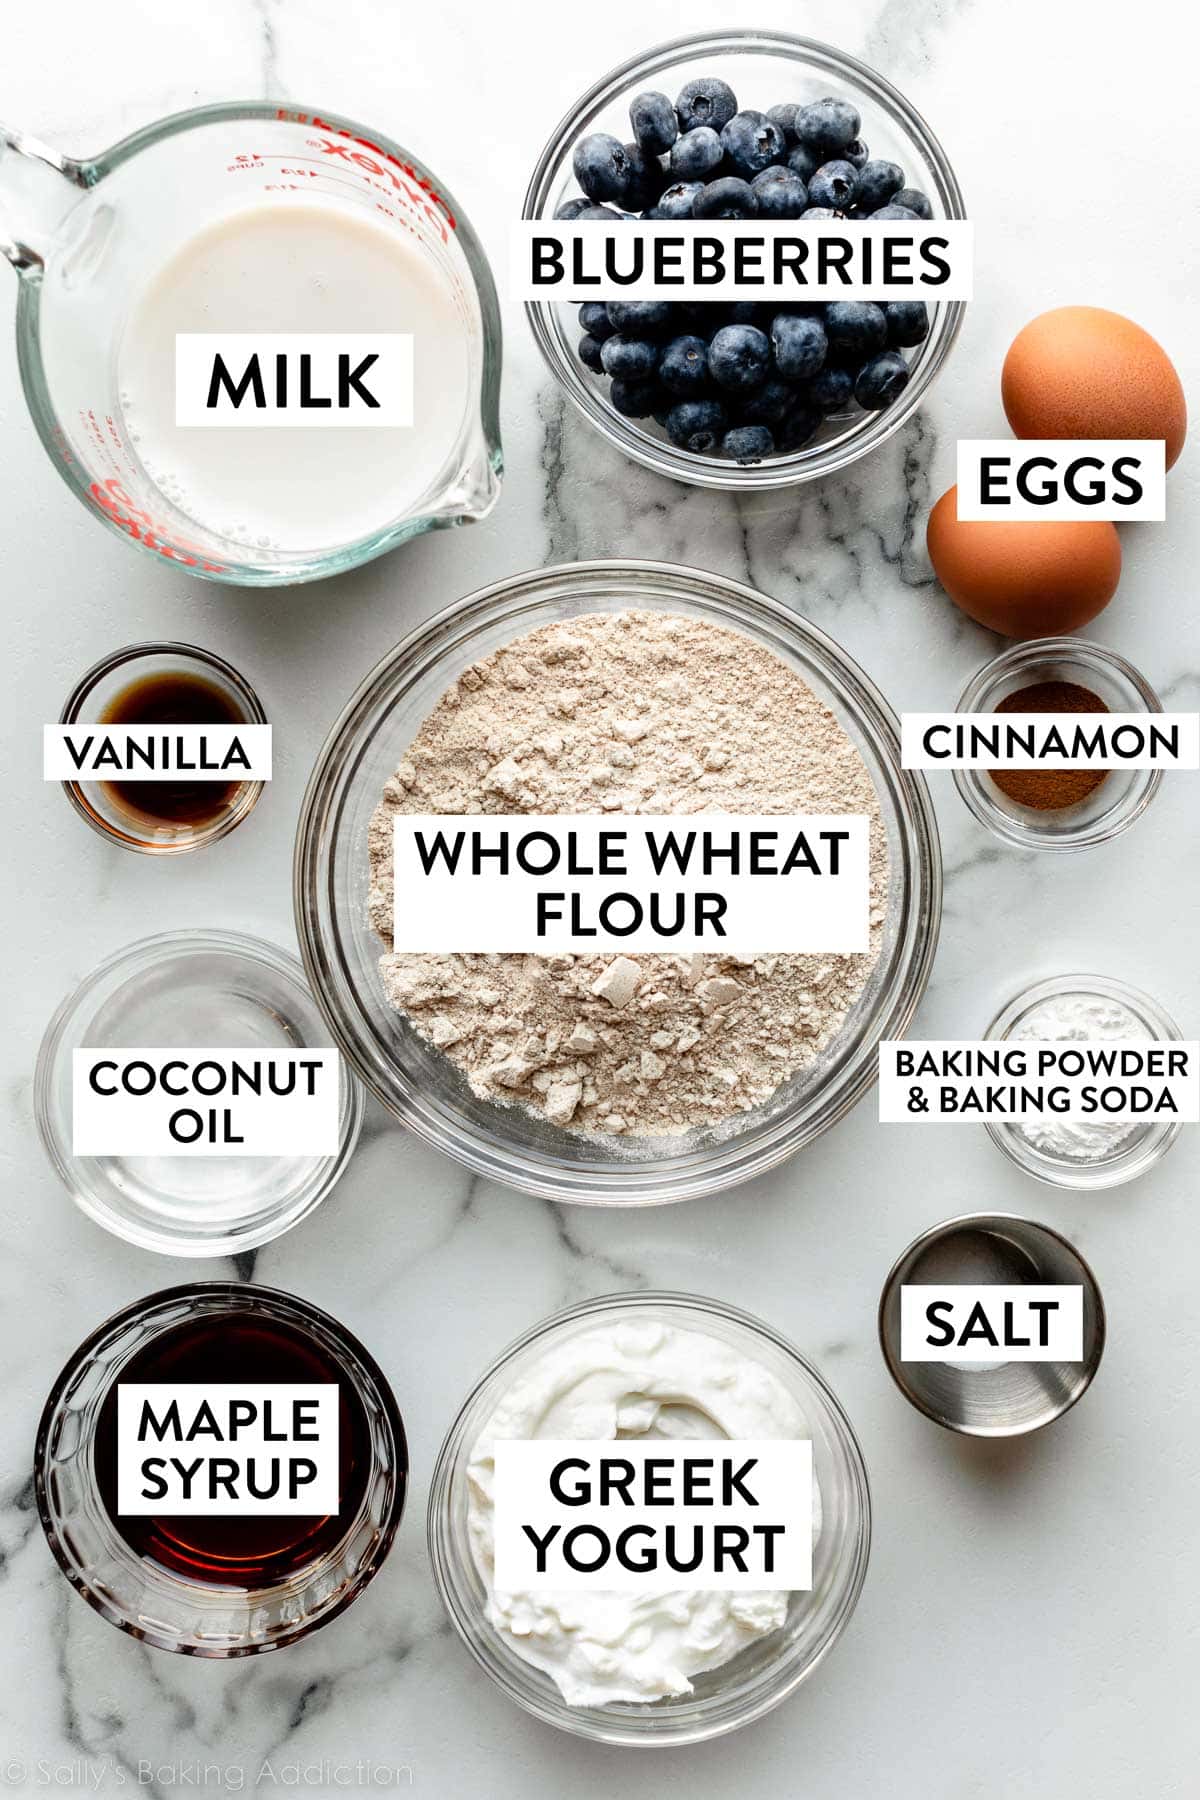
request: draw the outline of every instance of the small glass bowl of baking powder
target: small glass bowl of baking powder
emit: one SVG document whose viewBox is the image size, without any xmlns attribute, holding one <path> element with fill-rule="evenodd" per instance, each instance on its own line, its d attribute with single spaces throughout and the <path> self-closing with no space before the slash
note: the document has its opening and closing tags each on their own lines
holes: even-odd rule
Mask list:
<svg viewBox="0 0 1200 1800">
<path fill-rule="evenodd" d="M 650 1291 L 595 1298 L 555 1314 L 520 1337 L 484 1372 L 446 1435 L 431 1482 L 428 1507 L 428 1539 L 435 1580 L 453 1626 L 477 1663 L 511 1700 L 547 1724 L 596 1742 L 653 1747 L 694 1743 L 726 1734 L 760 1718 L 792 1694 L 822 1663 L 847 1625 L 863 1587 L 870 1551 L 871 1507 L 866 1467 L 855 1433 L 838 1400 L 814 1366 L 764 1322 L 730 1305 L 693 1295 Z M 605 1333 L 631 1333 L 657 1327 L 707 1337 L 779 1380 L 802 1412 L 813 1444 L 813 1472 L 821 1497 L 821 1527 L 813 1545 L 813 1588 L 791 1594 L 784 1625 L 753 1640 L 730 1660 L 692 1676 L 692 1693 L 645 1702 L 570 1705 L 551 1676 L 516 1654 L 488 1617 L 488 1591 L 473 1554 L 467 1523 L 471 1495 L 467 1469 L 480 1432 L 514 1384 L 572 1341 Z"/>
<path fill-rule="evenodd" d="M 257 695 L 242 675 L 225 660 L 200 647 L 177 642 L 144 642 L 117 649 L 88 670 L 66 700 L 58 723 L 69 726 L 150 723 L 167 727 L 174 720 L 198 724 L 208 695 L 213 724 L 266 725 L 267 716 Z M 176 855 L 203 847 L 230 833 L 254 810 L 265 786 L 261 780 L 217 780 L 211 783 L 168 784 L 161 790 L 144 783 L 143 803 L 167 791 L 175 800 L 192 793 L 197 805 L 158 809 L 134 803 L 138 783 L 91 780 L 62 782 L 68 800 L 94 831 L 122 848 L 153 855 Z M 191 700 L 186 714 L 173 710 L 169 697 L 173 687 Z"/>
<path fill-rule="evenodd" d="M 1179 1120 L 1158 1118 L 1141 1123 L 1099 1118 L 1093 1121 L 1068 1122 L 1054 1119 L 1012 1123 L 988 1122 L 985 1127 L 993 1142 L 1021 1169 L 1046 1184 L 1071 1189 L 1100 1189 L 1118 1186 L 1139 1177 L 1159 1161 L 1180 1134 Z M 1043 980 L 1024 990 L 1002 1008 L 983 1035 L 986 1040 L 1044 1042 L 1154 1039 L 1181 1041 L 1182 1033 L 1173 1019 L 1149 995 L 1112 978 L 1088 974 L 1072 974 Z"/>
<path fill-rule="evenodd" d="M 1065 805 L 1028 805 L 1004 790 L 987 769 L 957 769 L 952 772 L 960 795 L 972 814 L 1001 840 L 1021 848 L 1071 850 L 1092 847 L 1116 837 L 1142 816 L 1161 784 L 1161 768 L 1112 768 L 1085 796 Z M 1029 688 L 1069 686 L 1084 690 L 1102 705 L 1090 710 L 1139 715 L 1163 712 L 1160 700 L 1143 676 L 1120 655 L 1100 645 L 1071 636 L 1020 642 L 988 663 L 973 676 L 956 705 L 959 713 L 994 713 L 1005 701 Z"/>
</svg>

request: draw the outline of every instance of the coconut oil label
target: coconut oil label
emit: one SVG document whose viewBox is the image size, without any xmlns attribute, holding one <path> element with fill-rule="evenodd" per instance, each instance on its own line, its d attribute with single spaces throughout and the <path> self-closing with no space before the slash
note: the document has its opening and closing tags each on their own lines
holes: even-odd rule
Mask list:
<svg viewBox="0 0 1200 1800">
<path fill-rule="evenodd" d="M 73 1051 L 73 1151 L 76 1156 L 137 1155 L 227 1156 L 332 1155 L 338 1151 L 340 1103 L 339 1059 L 335 1050 L 266 1051 L 249 1048 L 83 1048 Z"/>
<path fill-rule="evenodd" d="M 869 932 L 869 825 L 865 815 L 730 816 L 396 815 L 393 824 L 397 944 L 409 953 L 576 953 L 603 951 L 720 951 L 742 955 L 814 952 L 867 952 Z"/>
<path fill-rule="evenodd" d="M 190 1515 L 329 1515 L 339 1507 L 339 1390 L 337 1384 L 243 1383 L 121 1383 L 117 1395 L 117 1503 L 119 1513 L 127 1516 Z"/>
<path fill-rule="evenodd" d="M 812 1445 L 810 1440 L 533 1440 L 495 1441 L 495 1587 L 515 1593 L 543 1591 L 804 1590 L 812 1587 Z"/>
</svg>

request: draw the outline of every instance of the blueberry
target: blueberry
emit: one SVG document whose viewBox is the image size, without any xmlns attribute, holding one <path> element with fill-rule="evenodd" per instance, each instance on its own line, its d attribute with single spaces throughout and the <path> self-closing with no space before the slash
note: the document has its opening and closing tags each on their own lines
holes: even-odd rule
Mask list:
<svg viewBox="0 0 1200 1800">
<path fill-rule="evenodd" d="M 904 300 L 885 303 L 884 308 L 887 324 L 887 340 L 890 346 L 914 346 L 924 340 L 929 330 L 928 312 L 925 302 L 920 300 Z"/>
<path fill-rule="evenodd" d="M 726 433 L 721 443 L 721 451 L 741 464 L 748 464 L 760 461 L 774 452 L 774 440 L 771 432 L 766 426 L 758 424 L 744 424 L 735 427 Z"/>
<path fill-rule="evenodd" d="M 582 330 L 600 342 L 613 334 L 615 328 L 608 316 L 607 308 L 603 302 L 588 302 L 581 305 L 578 312 L 579 323 Z"/>
<path fill-rule="evenodd" d="M 785 165 L 807 184 L 820 162 L 820 158 L 807 146 L 798 144 L 790 149 Z"/>
<path fill-rule="evenodd" d="M 891 404 L 905 388 L 909 379 L 909 369 L 903 357 L 897 351 L 887 350 L 875 357 L 861 369 L 855 383 L 855 396 L 861 406 L 870 410 L 879 410 Z"/>
<path fill-rule="evenodd" d="M 824 164 L 816 170 L 809 183 L 809 199 L 812 205 L 825 206 L 844 212 L 853 204 L 858 186 L 858 175 L 852 164 L 844 160 L 834 160 Z"/>
<path fill-rule="evenodd" d="M 603 205 L 597 204 L 589 204 L 582 209 L 580 213 L 575 216 L 579 222 L 586 221 L 622 222 L 624 218 L 623 214 Z"/>
<path fill-rule="evenodd" d="M 849 407 L 854 395 L 854 378 L 850 371 L 840 367 L 826 366 L 813 380 L 808 390 L 810 402 L 824 415 L 843 412 Z"/>
<path fill-rule="evenodd" d="M 808 203 L 808 195 L 803 180 L 788 168 L 774 165 L 756 175 L 751 186 L 757 200 L 760 218 L 785 220 L 799 218 Z"/>
<path fill-rule="evenodd" d="M 869 148 L 861 138 L 856 138 L 842 152 L 843 158 L 855 168 L 860 169 L 865 165 L 869 158 Z"/>
<path fill-rule="evenodd" d="M 795 396 L 791 387 L 781 379 L 770 378 L 751 393 L 738 399 L 737 413 L 740 421 L 747 424 L 776 424 L 794 404 Z"/>
<path fill-rule="evenodd" d="M 629 337 L 619 332 L 604 341 L 601 347 L 601 359 L 604 372 L 612 377 L 619 377 L 628 381 L 646 380 L 654 375 L 659 360 L 660 346 L 647 339 Z"/>
<path fill-rule="evenodd" d="M 917 215 L 906 207 L 892 202 L 878 209 L 869 215 L 872 220 L 916 221 Z"/>
<path fill-rule="evenodd" d="M 603 373 L 602 346 L 600 342 L 589 334 L 585 334 L 580 337 L 578 345 L 578 355 L 581 362 L 588 368 L 597 373 Z"/>
<path fill-rule="evenodd" d="M 833 208 L 826 206 L 813 206 L 806 209 L 801 215 L 801 219 L 812 219 L 819 220 L 832 219 L 842 216 Z"/>
<path fill-rule="evenodd" d="M 765 330 L 772 315 L 772 309 L 766 303 L 747 301 L 726 302 L 720 309 L 720 316 L 716 325 L 736 324 L 759 325 Z"/>
<path fill-rule="evenodd" d="M 656 156 L 667 152 L 678 137 L 678 124 L 673 105 L 662 92 L 649 91 L 638 94 L 631 102 L 629 112 L 635 139 L 646 154 Z"/>
<path fill-rule="evenodd" d="M 856 109 L 846 101 L 831 97 L 827 97 L 797 109 L 794 127 L 799 141 L 817 152 L 822 158 L 842 151 L 858 137 L 861 119 Z"/>
<path fill-rule="evenodd" d="M 744 219 L 756 217 L 758 213 L 758 200 L 749 183 L 736 177 L 722 177 L 706 184 L 694 201 L 693 216 L 698 219 Z"/>
<path fill-rule="evenodd" d="M 886 160 L 874 159 L 867 161 L 859 171 L 857 205 L 860 212 L 869 214 L 888 203 L 904 184 L 904 172 L 899 166 Z"/>
<path fill-rule="evenodd" d="M 658 217 L 666 219 L 684 219 L 692 217 L 694 202 L 702 190 L 703 183 L 699 181 L 678 181 L 667 187 L 660 195 L 656 211 Z"/>
<path fill-rule="evenodd" d="M 795 120 L 798 107 L 797 103 L 785 103 L 768 108 L 766 116 L 783 132 L 789 147 L 793 146 L 797 141 L 795 133 Z"/>
<path fill-rule="evenodd" d="M 929 221 L 933 216 L 932 206 L 926 195 L 920 190 L 905 187 L 900 189 L 893 197 L 893 203 L 905 207 L 918 218 Z"/>
<path fill-rule="evenodd" d="M 555 220 L 573 221 L 588 207 L 589 203 L 586 197 L 577 196 L 564 201 L 557 209 L 554 214 Z"/>
<path fill-rule="evenodd" d="M 635 142 L 624 146 L 628 170 L 626 185 L 621 203 L 627 211 L 639 212 L 655 202 L 666 183 L 667 177 L 658 159 L 648 154 Z"/>
<path fill-rule="evenodd" d="M 887 335 L 886 319 L 882 308 L 875 303 L 858 301 L 833 301 L 825 307 L 825 329 L 830 342 L 840 349 L 866 357 L 883 347 Z"/>
<path fill-rule="evenodd" d="M 714 379 L 721 387 L 736 391 L 753 390 L 765 381 L 770 364 L 771 350 L 770 341 L 764 332 L 752 325 L 735 324 L 722 327 L 714 336 L 709 347 L 709 368 Z"/>
<path fill-rule="evenodd" d="M 607 305 L 607 313 L 610 321 L 617 331 L 631 337 L 646 337 L 665 332 L 670 327 L 673 317 L 672 303 L 668 301 L 610 301 Z"/>
<path fill-rule="evenodd" d="M 702 181 L 715 172 L 723 161 L 724 153 L 719 135 L 714 129 L 705 126 L 696 128 L 677 139 L 670 152 L 669 163 L 671 174 L 680 181 Z"/>
<path fill-rule="evenodd" d="M 700 77 L 685 84 L 676 101 L 675 108 L 681 131 L 687 133 L 699 126 L 709 126 L 718 132 L 737 113 L 737 101 L 733 90 L 722 80 L 711 77 Z"/>
<path fill-rule="evenodd" d="M 683 397 L 696 396 L 708 386 L 708 345 L 704 338 L 696 335 L 682 335 L 668 342 L 657 369 L 661 384 L 672 393 Z"/>
<path fill-rule="evenodd" d="M 666 416 L 665 428 L 672 442 L 680 447 L 699 454 L 709 453 L 715 450 L 726 428 L 728 421 L 724 406 L 717 400 L 702 399 L 680 401 L 670 409 Z"/>
<path fill-rule="evenodd" d="M 825 362 L 828 343 L 823 323 L 817 318 L 779 313 L 771 326 L 771 341 L 777 370 L 785 380 L 793 382 L 807 381 L 817 374 Z"/>
<path fill-rule="evenodd" d="M 775 434 L 777 447 L 783 453 L 791 453 L 803 447 L 813 436 L 821 424 L 822 416 L 819 410 L 806 399 L 800 399 L 787 414 Z"/>
<path fill-rule="evenodd" d="M 593 133 L 581 139 L 574 149 L 573 169 L 580 186 L 589 199 L 595 202 L 622 200 L 629 186 L 631 172 L 628 152 L 618 140 L 606 133 Z"/>
<path fill-rule="evenodd" d="M 721 132 L 721 141 L 729 165 L 734 172 L 748 181 L 767 167 L 785 159 L 787 147 L 783 131 L 763 113 L 747 110 L 738 113 L 726 123 Z"/>
<path fill-rule="evenodd" d="M 608 394 L 614 408 L 624 416 L 632 418 L 643 418 L 651 416 L 660 408 L 663 398 L 662 390 L 654 380 L 633 380 L 618 378 L 613 380 Z"/>
</svg>

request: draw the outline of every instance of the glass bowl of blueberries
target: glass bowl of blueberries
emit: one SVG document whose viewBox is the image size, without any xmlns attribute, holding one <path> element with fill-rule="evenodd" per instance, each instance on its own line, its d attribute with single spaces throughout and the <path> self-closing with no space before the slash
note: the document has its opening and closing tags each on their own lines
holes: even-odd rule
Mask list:
<svg viewBox="0 0 1200 1800">
<path fill-rule="evenodd" d="M 963 219 L 959 184 L 941 146 L 910 103 L 877 73 L 835 48 L 781 33 L 740 31 L 692 36 L 670 42 L 620 66 L 591 88 L 555 129 L 535 168 L 523 208 L 525 219 Z M 774 489 L 829 475 L 879 446 L 913 414 L 950 353 L 962 321 L 963 304 L 905 300 L 886 302 L 671 301 L 531 302 L 527 308 L 537 343 L 569 401 L 605 437 L 634 460 L 674 479 L 716 489 Z"/>
</svg>

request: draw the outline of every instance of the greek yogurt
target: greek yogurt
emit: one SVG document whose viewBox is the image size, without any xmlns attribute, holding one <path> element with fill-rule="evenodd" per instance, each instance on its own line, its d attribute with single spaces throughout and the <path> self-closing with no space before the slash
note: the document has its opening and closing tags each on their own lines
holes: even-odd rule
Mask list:
<svg viewBox="0 0 1200 1800">
<path fill-rule="evenodd" d="M 481 1431 L 468 1458 L 468 1531 L 473 1559 L 487 1590 L 487 1618 L 515 1654 L 551 1677 L 570 1706 L 593 1707 L 620 1702 L 650 1702 L 692 1693 L 692 1677 L 727 1663 L 750 1645 L 784 1627 L 790 1595 L 783 1591 L 503 1592 L 494 1583 L 495 1443 L 502 1439 L 636 1440 L 803 1439 L 812 1436 L 805 1413 L 783 1381 L 770 1369 L 717 1336 L 651 1319 L 611 1320 L 554 1344 L 512 1384 Z M 814 1474 L 812 1500 L 813 1542 L 822 1530 L 821 1494 Z"/>
</svg>

